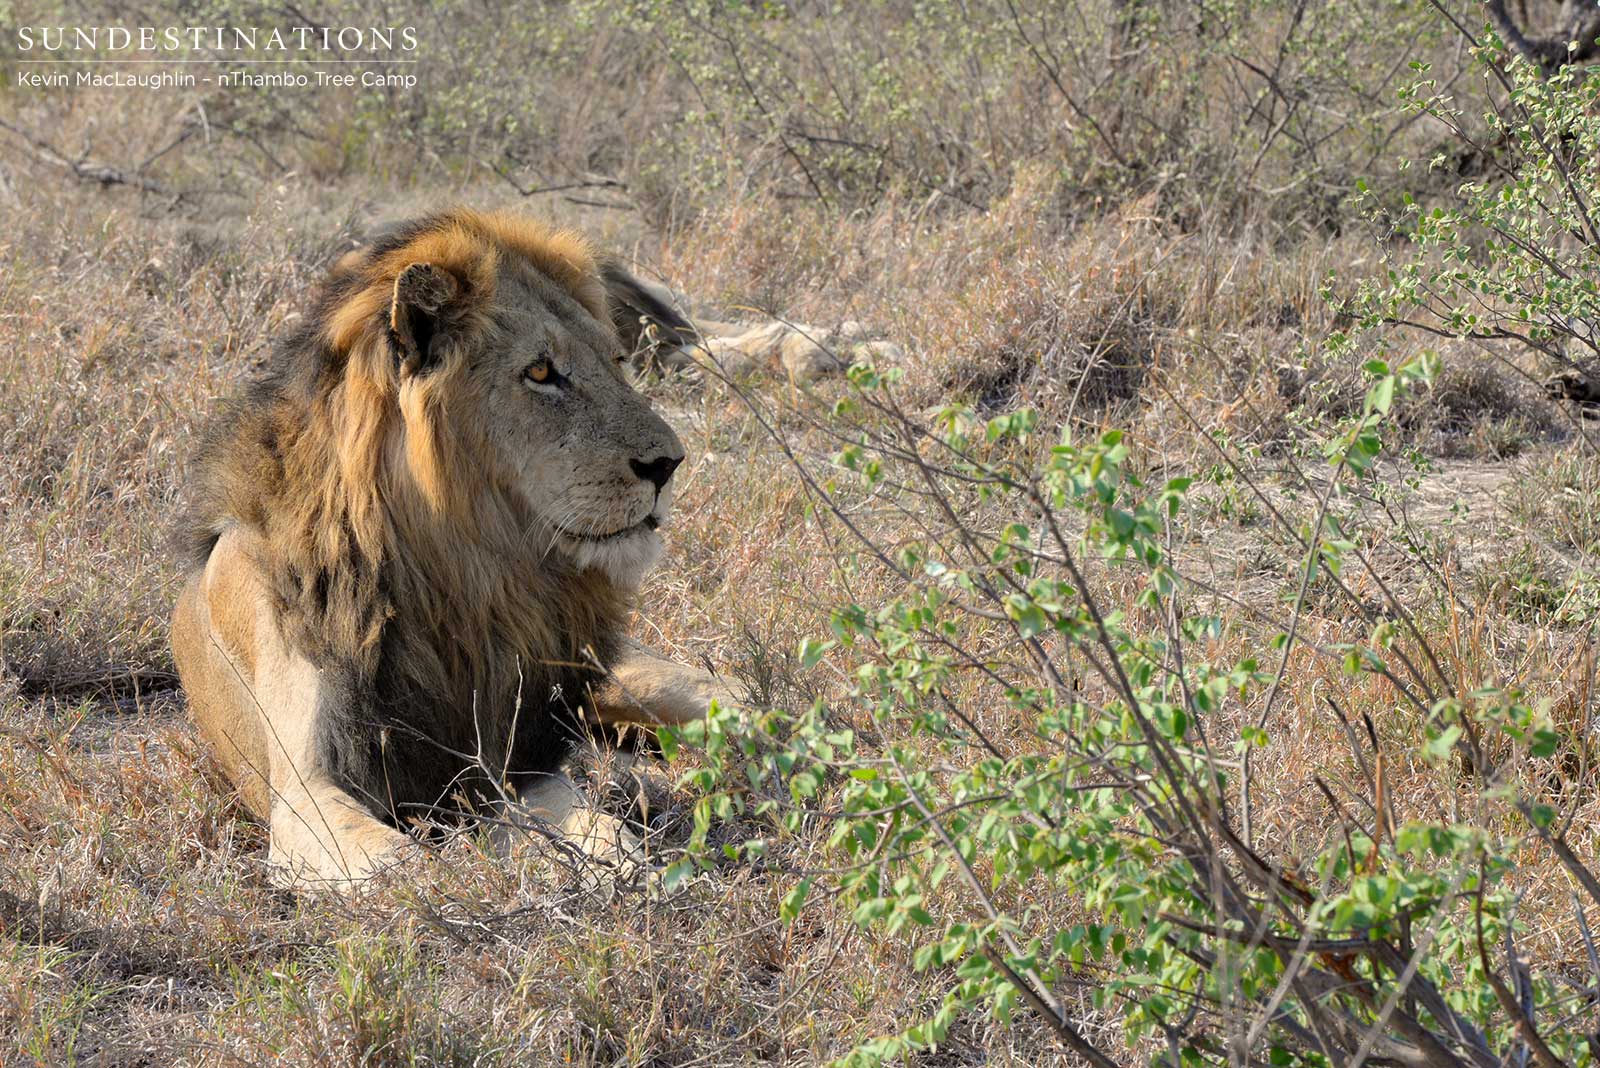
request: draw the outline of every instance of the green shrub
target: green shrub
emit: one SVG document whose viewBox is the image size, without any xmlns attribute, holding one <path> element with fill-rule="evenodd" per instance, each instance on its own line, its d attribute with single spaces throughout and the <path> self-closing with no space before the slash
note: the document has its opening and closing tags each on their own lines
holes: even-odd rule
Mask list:
<svg viewBox="0 0 1600 1068">
<path fill-rule="evenodd" d="M 1186 477 L 1143 485 L 1121 433 L 1043 443 L 1029 411 L 978 423 L 967 409 L 948 409 L 918 450 L 894 446 L 916 427 L 894 404 L 893 375 L 855 367 L 852 406 L 875 415 L 874 444 L 846 447 L 838 463 L 877 494 L 916 484 L 946 518 L 926 543 L 883 552 L 903 591 L 882 606 L 849 605 L 834 613 L 832 638 L 801 650 L 806 663 L 848 651 L 859 658 L 858 692 L 872 719 L 852 725 L 820 705 L 801 715 L 723 711 L 668 741 L 697 751 L 699 842 L 718 817 L 764 820 L 771 830 L 724 853 L 762 859 L 785 834 L 824 819 L 842 867 L 798 879 L 784 905 L 788 920 L 821 896 L 913 953 L 916 968 L 948 975 L 945 1003 L 902 1033 L 862 1045 L 851 1061 L 866 1064 L 937 1043 L 963 1011 L 1035 1009 L 1071 1049 L 1110 1064 L 1065 1006 L 1062 989 L 1088 984 L 1093 1007 L 1169 1063 L 1205 1063 L 1236 1055 L 1277 1063 L 1349 1063 L 1353 1057 L 1490 1065 L 1520 1047 L 1519 1016 L 1556 1020 L 1566 997 L 1559 974 L 1528 966 L 1516 947 L 1529 933 L 1516 887 L 1531 851 L 1552 851 L 1584 887 L 1600 891 L 1540 786 L 1558 757 L 1582 741 L 1559 733 L 1539 703 L 1517 687 L 1479 688 L 1445 668 L 1411 612 L 1396 599 L 1374 608 L 1352 590 L 1350 574 L 1370 570 L 1355 522 L 1334 520 L 1333 502 L 1369 493 L 1395 397 L 1432 379 L 1430 359 L 1392 368 L 1374 361 L 1364 407 L 1326 446 L 1326 480 L 1312 518 L 1302 525 L 1272 514 L 1303 545 L 1299 590 L 1286 615 L 1263 632 L 1228 612 L 1206 611 L 1169 547 L 1190 483 Z M 1383 747 L 1375 733 L 1353 751 L 1369 778 L 1365 812 L 1350 810 L 1319 777 L 1336 831 L 1309 851 L 1273 851 L 1261 843 L 1262 812 L 1252 812 L 1251 769 L 1296 743 L 1277 733 L 1287 665 L 1309 638 L 1300 619 L 1313 577 L 1337 589 L 1363 636 L 1313 649 L 1340 661 L 1347 676 L 1386 679 L 1418 758 L 1463 781 L 1466 798 L 1451 817 L 1398 819 L 1384 794 Z M 1539 1029 L 1554 1056 L 1582 1064 L 1589 1055 L 1576 1027 Z M 670 872 L 668 881 L 714 859 L 705 849 Z M 892 721 L 894 744 L 864 741 Z"/>
<path fill-rule="evenodd" d="M 1511 340 L 1555 353 L 1582 343 L 1594 315 L 1593 160 L 1600 138 L 1594 80 L 1568 68 L 1547 78 L 1490 41 L 1474 53 L 1505 94 L 1488 123 L 1512 145 L 1497 178 L 1463 185 L 1454 208 L 1403 203 L 1406 236 L 1382 279 L 1359 290 L 1356 325 L 1330 339 L 1328 354 L 1364 367 L 1364 400 L 1324 437 L 1321 469 L 1300 472 L 1301 514 L 1250 483 L 1266 522 L 1295 552 L 1295 584 L 1282 606 L 1229 603 L 1185 571 L 1183 511 L 1191 480 L 1168 471 L 1153 480 L 1121 432 L 1047 434 L 1031 410 L 980 420 L 969 408 L 947 407 L 932 421 L 901 406 L 896 373 L 858 365 L 834 417 L 852 430 L 831 478 L 810 474 L 814 505 L 857 538 L 848 566 L 880 576 L 896 591 L 881 604 L 851 603 L 834 612 L 831 637 L 802 647 L 802 661 L 853 661 L 862 716 L 819 704 L 805 713 L 717 711 L 705 725 L 670 735 L 669 749 L 694 749 L 698 852 L 678 863 L 668 881 L 717 860 L 705 843 L 715 818 L 755 820 L 759 836 L 720 851 L 781 867 L 784 837 L 823 822 L 841 859 L 836 869 L 797 872 L 783 915 L 837 907 L 945 982 L 944 1002 L 905 1030 L 861 1045 L 847 1061 L 870 1065 L 938 1044 L 962 1013 L 1031 1011 L 1069 1048 L 1098 1066 L 1118 1063 L 1102 1027 L 1115 1021 L 1127 1043 L 1165 1064 L 1583 1065 L 1591 1062 L 1599 963 L 1584 915 L 1600 898 L 1567 777 L 1590 758 L 1584 729 L 1555 718 L 1534 676 L 1498 673 L 1444 652 L 1436 621 L 1453 591 L 1396 593 L 1368 550 L 1386 539 L 1425 555 L 1382 509 L 1384 464 L 1402 398 L 1436 380 L 1440 358 L 1399 338 L 1410 327 L 1488 343 Z M 1315 700 L 1292 677 L 1337 663 L 1344 681 L 1321 692 L 1350 745 L 1351 779 L 1340 787 L 1326 766 L 1298 769 L 1319 794 L 1321 834 L 1256 804 L 1255 777 L 1302 752 L 1284 706 Z M 926 516 L 924 540 L 881 545 L 859 517 L 909 500 Z M 1428 811 L 1395 798 L 1390 776 L 1397 761 L 1420 766 L 1452 801 Z M 1573 970 L 1526 950 L 1553 924 L 1566 931 Z M 1406 103 L 1436 117 L 1452 115 L 1446 98 L 1408 90 Z"/>
<path fill-rule="evenodd" d="M 1413 62 L 1418 79 L 1400 93 L 1403 109 L 1448 127 L 1456 146 L 1481 160 L 1485 175 L 1461 183 L 1449 197 L 1428 198 L 1402 193 L 1398 206 L 1386 206 L 1378 189 L 1359 184 L 1360 199 L 1399 248 L 1386 256 L 1382 276 L 1363 283 L 1348 309 L 1358 317 L 1353 334 L 1381 348 L 1404 332 L 1384 332 L 1391 325 L 1481 344 L 1491 354 L 1504 354 L 1506 343 L 1532 349 L 1559 363 L 1585 362 L 1600 354 L 1600 214 L 1600 174 L 1593 165 L 1600 141 L 1600 69 L 1571 64 L 1546 73 L 1486 31 L 1482 39 L 1467 35 L 1489 107 L 1479 136 L 1452 88 L 1440 84 L 1428 63 Z M 1448 164 L 1443 152 L 1424 162 L 1430 172 Z M 1335 347 L 1349 343 L 1351 335 L 1337 335 Z"/>
</svg>

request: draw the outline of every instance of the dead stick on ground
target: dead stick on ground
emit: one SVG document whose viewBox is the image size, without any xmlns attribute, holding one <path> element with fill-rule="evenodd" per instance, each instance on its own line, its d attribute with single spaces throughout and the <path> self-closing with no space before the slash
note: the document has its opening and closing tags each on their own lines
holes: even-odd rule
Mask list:
<svg viewBox="0 0 1600 1068">
<path fill-rule="evenodd" d="M 0 118 L 0 128 L 8 131 L 27 142 L 31 155 L 40 161 L 66 171 L 78 180 L 96 182 L 104 186 L 123 185 L 161 195 L 169 195 L 172 191 L 161 184 L 136 174 L 91 161 L 85 156 L 75 160 L 70 158 L 43 139 Z"/>
</svg>

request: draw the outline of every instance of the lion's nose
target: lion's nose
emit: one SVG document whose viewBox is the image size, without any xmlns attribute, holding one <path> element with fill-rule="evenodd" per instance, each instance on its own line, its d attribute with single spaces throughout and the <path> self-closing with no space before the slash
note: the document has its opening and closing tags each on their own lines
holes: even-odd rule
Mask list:
<svg viewBox="0 0 1600 1068">
<path fill-rule="evenodd" d="M 630 460 L 630 466 L 638 477 L 653 483 L 658 493 L 662 490 L 682 461 L 682 457 L 661 456 L 649 461 Z"/>
</svg>

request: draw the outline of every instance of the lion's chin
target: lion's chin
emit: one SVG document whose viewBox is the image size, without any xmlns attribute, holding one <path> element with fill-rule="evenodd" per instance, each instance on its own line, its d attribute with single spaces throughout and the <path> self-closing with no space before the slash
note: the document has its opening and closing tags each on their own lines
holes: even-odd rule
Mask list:
<svg viewBox="0 0 1600 1068">
<path fill-rule="evenodd" d="M 636 588 L 664 550 L 662 540 L 655 529 L 641 525 L 625 535 L 598 539 L 577 538 L 566 535 L 557 535 L 562 550 L 580 570 L 602 571 L 615 585 L 629 589 Z"/>
</svg>

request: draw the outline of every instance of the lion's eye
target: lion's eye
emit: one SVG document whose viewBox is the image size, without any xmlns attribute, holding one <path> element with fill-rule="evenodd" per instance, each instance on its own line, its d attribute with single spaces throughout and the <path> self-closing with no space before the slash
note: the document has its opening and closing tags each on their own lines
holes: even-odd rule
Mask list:
<svg viewBox="0 0 1600 1068">
<path fill-rule="evenodd" d="M 564 381 L 564 377 L 556 369 L 548 357 L 541 356 L 532 362 L 524 371 L 524 376 L 526 380 L 535 385 L 559 385 Z"/>
</svg>

